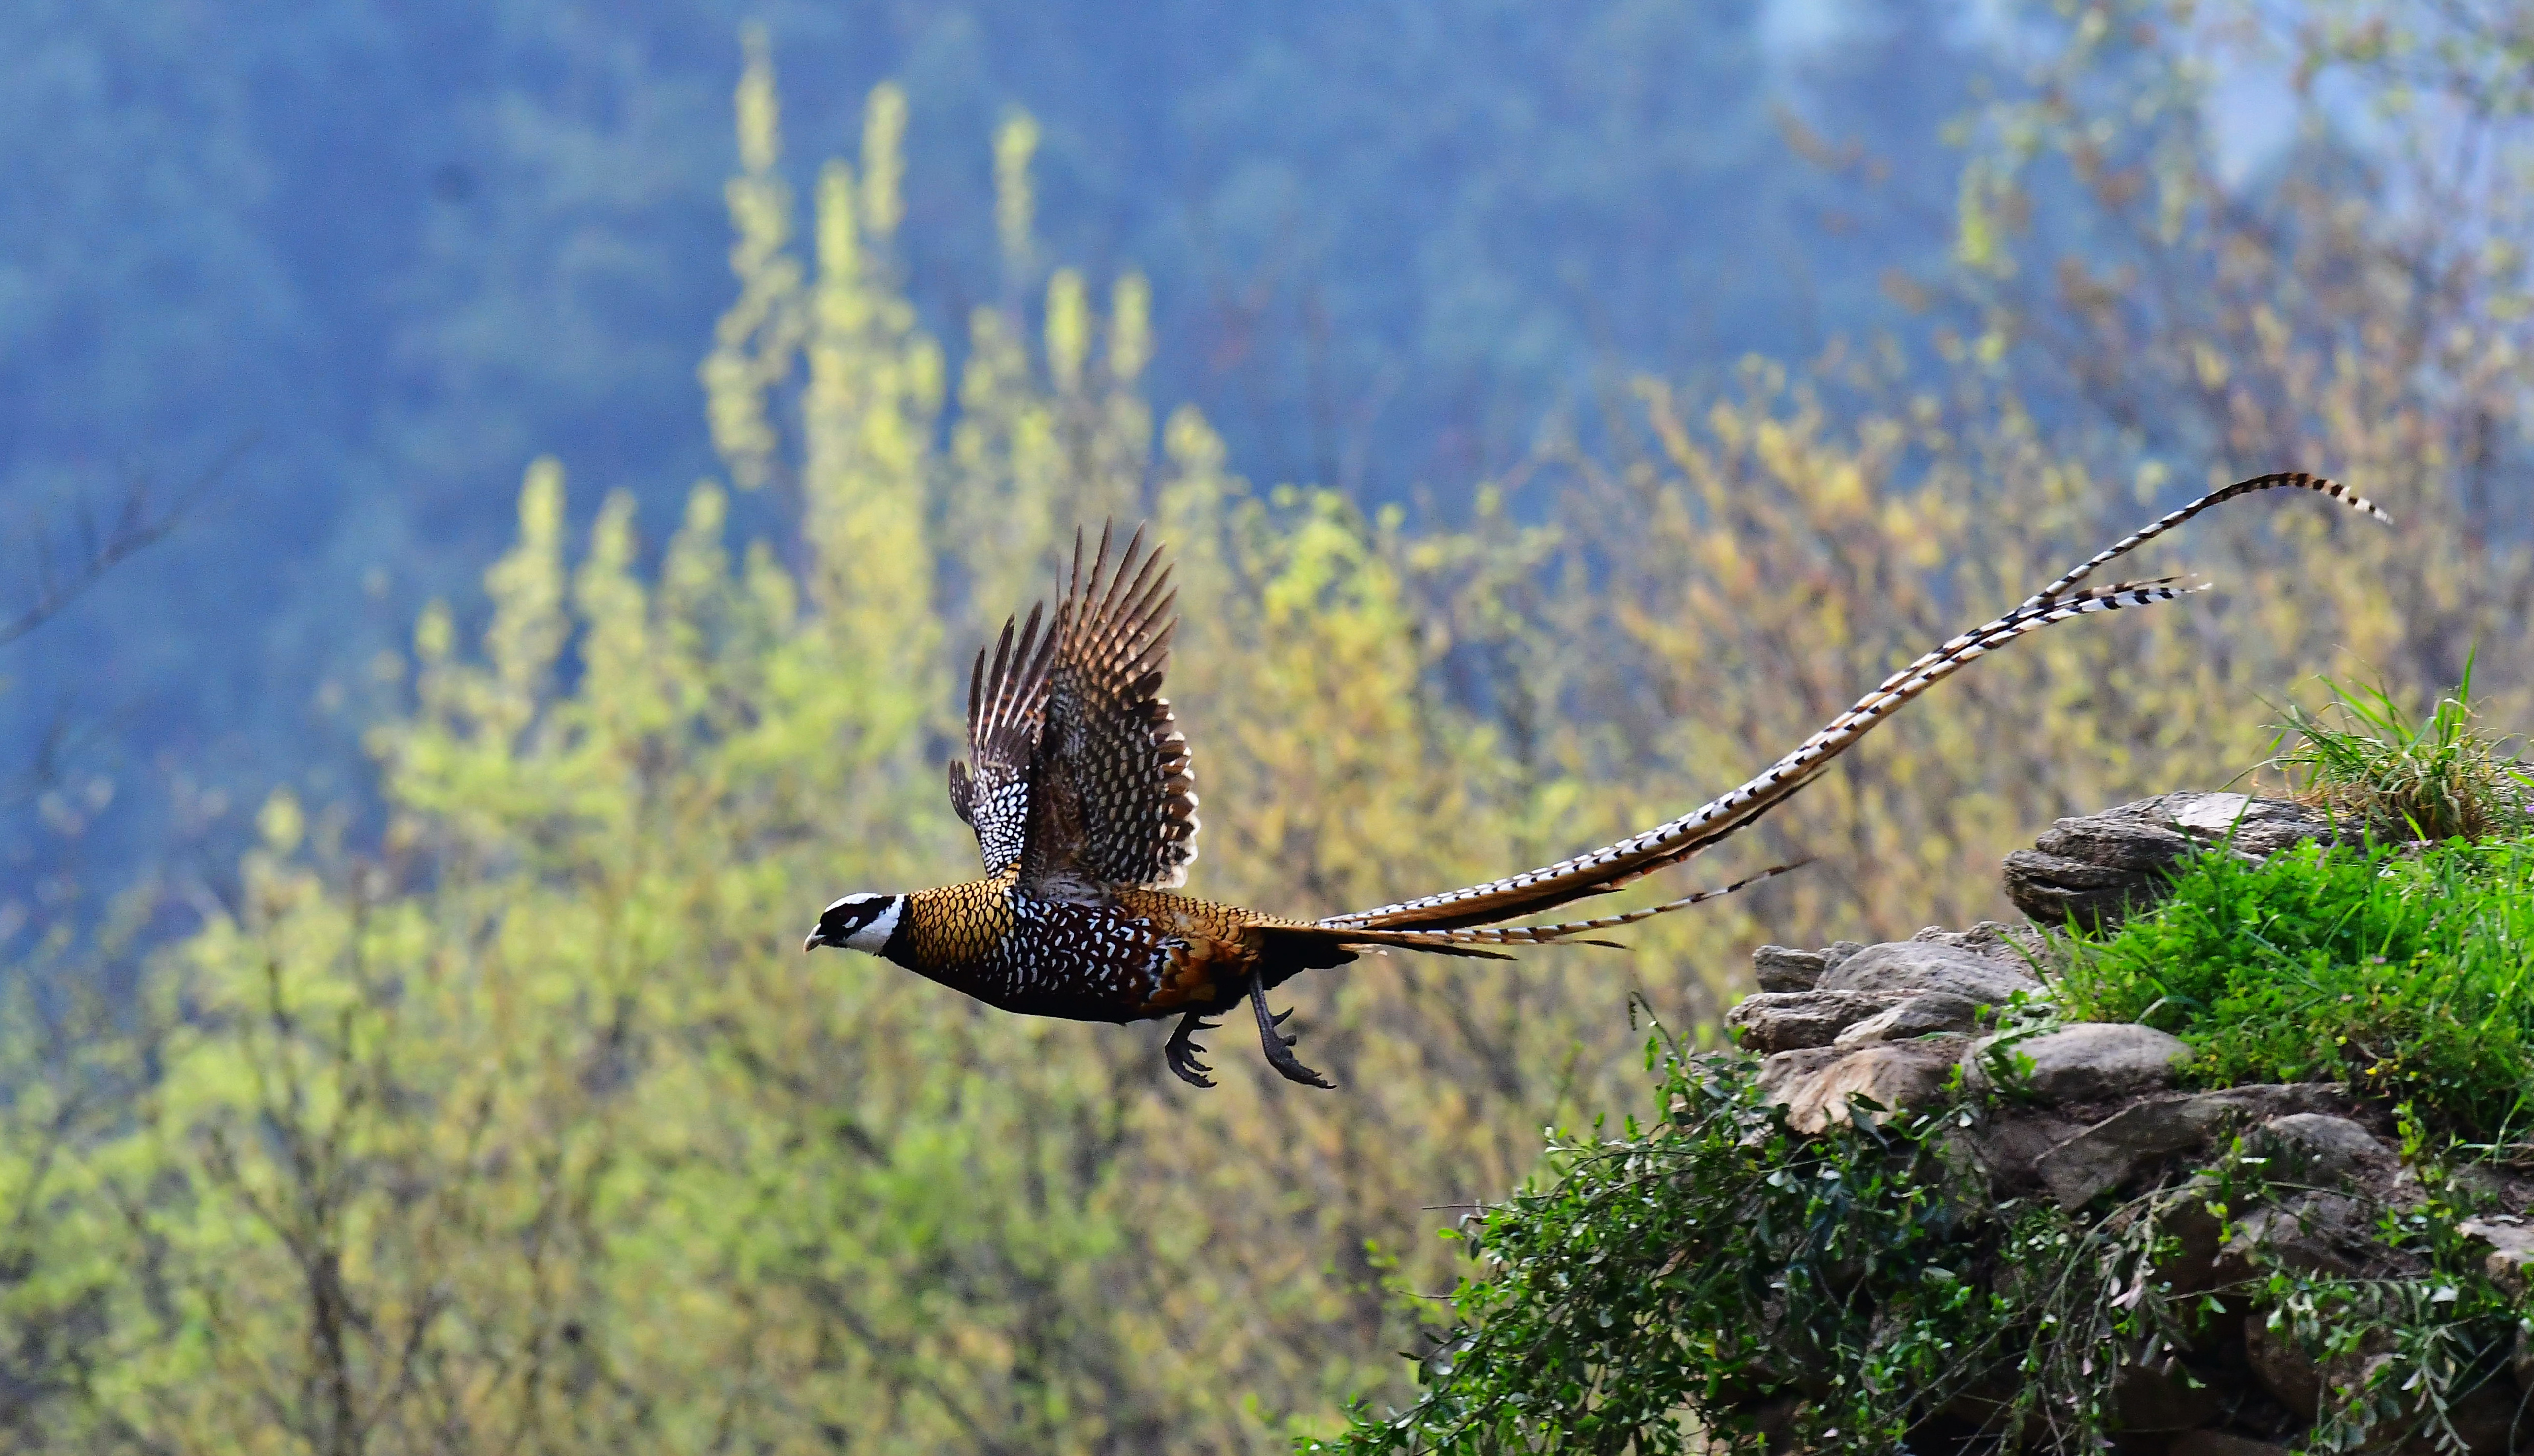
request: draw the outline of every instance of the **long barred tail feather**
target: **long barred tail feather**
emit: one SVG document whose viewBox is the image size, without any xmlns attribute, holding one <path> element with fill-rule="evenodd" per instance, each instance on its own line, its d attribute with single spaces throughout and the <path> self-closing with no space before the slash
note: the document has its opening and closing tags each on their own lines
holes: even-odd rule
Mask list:
<svg viewBox="0 0 2534 1456">
<path fill-rule="evenodd" d="M 2028 613 L 2021 610 L 1992 623 L 1983 631 L 1964 635 L 1957 650 L 1864 698 L 1780 763 L 1790 772 L 1777 782 L 1775 794 L 1755 796 L 1744 812 L 1688 839 L 1670 851 L 1610 877 L 1592 893 L 1607 893 L 1696 854 L 1753 823 L 1827 769 L 1831 761 L 1886 716 L 1956 671 L 2021 635 L 2078 615 L 2158 604 L 2209 589 L 2208 582 L 2175 586 L 2168 579 L 2146 583 L 2125 583 L 2079 594 L 2056 606 Z"/>
<path fill-rule="evenodd" d="M 2304 489 L 2334 498 L 2388 526 L 2392 518 L 2374 502 L 2335 481 L 2302 472 L 2271 473 L 2235 483 L 2202 496 L 2163 516 L 2095 554 L 2021 603 L 2019 611 L 2041 609 L 2051 605 L 2101 566 L 2174 529 L 2202 513 L 2246 495 L 2275 489 Z M 1876 690 L 1887 691 L 1998 623 L 1994 622 L 1943 644 L 1887 677 Z"/>
<path fill-rule="evenodd" d="M 1929 656 L 1918 669 L 1866 695 L 1768 770 L 1690 814 L 1594 852 L 1523 876 L 1321 922 L 1333 926 L 1459 928 L 1529 914 L 1615 889 L 1683 860 L 1747 827 L 1828 769 L 1829 764 L 1893 712 L 1963 667 L 2019 636 L 2075 616 L 2170 601 L 2203 586 L 2176 586 L 2169 580 L 2119 584 L 2077 593 L 2055 606 L 2034 610 L 2021 608 L 1955 640 L 1953 651 Z"/>
<path fill-rule="evenodd" d="M 1665 903 L 1609 915 L 1546 925 L 1441 930 L 1405 930 L 1388 932 L 1387 944 L 1406 944 L 1413 949 L 1425 949 L 1427 942 L 1461 945 L 1540 945 L 1566 943 L 1625 949 L 1620 942 L 1578 938 L 1632 924 L 1728 896 L 1756 883 L 1798 869 L 1813 862 L 1810 858 L 1769 868 L 1722 886 L 1704 890 Z"/>
<path fill-rule="evenodd" d="M 1612 844 L 1524 875 L 1322 920 L 1327 929 L 1410 933 L 1458 930 L 1536 913 L 1618 887 L 1689 857 L 1755 822 L 1827 769 L 1829 763 L 1903 705 L 1970 663 L 2023 634 L 2075 616 L 2167 602 L 2205 585 L 2177 585 L 2172 577 L 2079 590 L 2077 585 L 2094 569 L 2215 505 L 2253 492 L 2281 487 L 2313 490 L 2387 522 L 2383 511 L 2337 483 L 2299 473 L 2261 476 L 2225 488 L 2163 517 L 2085 562 L 2002 616 L 1950 640 L 1892 675 L 1760 775 L 1687 815 Z"/>
<path fill-rule="evenodd" d="M 2103 551 L 2042 589 L 2022 605 L 2028 608 L 2046 605 L 2107 562 L 2166 533 L 2205 511 L 2243 495 L 2272 489 L 2287 488 L 2313 491 L 2342 502 L 2389 527 L 2393 520 L 2376 504 L 2339 483 L 2300 471 L 2261 475 L 2217 490 L 2162 517 Z"/>
</svg>

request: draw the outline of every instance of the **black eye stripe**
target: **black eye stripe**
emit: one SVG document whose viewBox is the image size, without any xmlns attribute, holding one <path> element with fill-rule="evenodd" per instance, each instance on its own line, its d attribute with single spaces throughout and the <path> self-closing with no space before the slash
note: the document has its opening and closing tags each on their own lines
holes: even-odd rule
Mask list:
<svg viewBox="0 0 2534 1456">
<path fill-rule="evenodd" d="M 867 922 L 885 909 L 891 902 L 891 897 L 874 894 L 856 894 L 839 899 L 826 907 L 821 916 L 822 920 L 838 916 L 859 923 Z"/>
</svg>

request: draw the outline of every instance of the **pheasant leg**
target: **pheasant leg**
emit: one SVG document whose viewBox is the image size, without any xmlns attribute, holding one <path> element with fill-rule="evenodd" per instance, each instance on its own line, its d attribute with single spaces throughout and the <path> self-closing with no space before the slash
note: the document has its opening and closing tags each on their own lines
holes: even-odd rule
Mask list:
<svg viewBox="0 0 2534 1456">
<path fill-rule="evenodd" d="M 1336 1085 L 1320 1074 L 1301 1064 L 1290 1050 L 1298 1038 L 1283 1035 L 1276 1027 L 1291 1012 L 1273 1016 L 1267 1010 L 1264 998 L 1263 977 L 1253 974 L 1249 991 L 1249 1000 L 1254 1012 L 1262 1041 L 1262 1049 L 1271 1066 L 1290 1081 L 1331 1090 Z"/>
</svg>

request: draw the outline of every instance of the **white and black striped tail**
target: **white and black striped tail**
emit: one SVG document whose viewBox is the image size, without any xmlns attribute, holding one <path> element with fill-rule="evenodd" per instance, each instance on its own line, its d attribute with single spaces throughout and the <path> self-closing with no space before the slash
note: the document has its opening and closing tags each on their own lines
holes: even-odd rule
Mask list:
<svg viewBox="0 0 2534 1456">
<path fill-rule="evenodd" d="M 2310 490 L 2337 500 L 2389 526 L 2392 518 L 2374 503 L 2338 482 L 2302 472 L 2285 472 L 2260 476 L 2228 485 L 2169 513 L 2101 552 L 2042 589 L 2022 605 L 2027 608 L 2044 606 L 2081 582 L 2100 566 L 2172 530 L 2200 514 L 2242 495 L 2280 488 Z"/>
<path fill-rule="evenodd" d="M 2213 507 L 2246 495 L 2272 489 L 2307 489 L 2324 495 L 2390 526 L 2391 518 L 2375 503 L 2336 482 L 2300 471 L 2261 476 L 2229 485 L 2171 512 L 2099 553 L 2021 603 L 2018 611 L 2038 609 L 2051 605 L 2102 565 L 2149 542 Z M 1883 680 L 1877 690 L 1892 688 L 1942 656 L 1964 645 L 1998 623 L 1993 622 L 1938 646 Z"/>
<path fill-rule="evenodd" d="M 1803 786 L 1886 717 L 1955 671 L 2022 634 L 2080 615 L 2166 602 L 2203 588 L 2158 581 L 2121 584 L 2077 593 L 2057 604 L 2036 610 L 2021 608 L 1954 640 L 1950 650 L 1927 655 L 1909 671 L 1869 693 L 1760 775 L 1691 813 L 1585 855 L 1526 875 L 1319 922 L 1334 927 L 1398 929 L 1420 923 L 1436 929 L 1455 928 L 1531 912 L 1610 891 L 1681 860 L 1744 828 Z"/>
<path fill-rule="evenodd" d="M 1688 857 L 1755 821 L 1800 788 L 1891 713 L 1970 662 L 2022 634 L 2074 616 L 2164 602 L 2202 586 L 2175 586 L 2172 578 L 2079 590 L 2076 586 L 2094 569 L 2215 505 L 2253 492 L 2284 487 L 2317 491 L 2384 521 L 2384 512 L 2336 483 L 2298 472 L 2241 481 L 2170 513 L 2091 558 L 2008 613 L 1945 643 L 1895 673 L 1759 776 L 1687 815 L 1601 848 L 1524 875 L 1327 919 L 1319 923 L 1333 929 L 1454 930 L 1533 913 L 1612 889 Z"/>
<path fill-rule="evenodd" d="M 1404 930 L 1388 932 L 1384 944 L 1400 944 L 1409 940 L 1426 940 L 1455 945 L 1540 945 L 1571 943 L 1622 948 L 1615 942 L 1575 939 L 1594 933 L 1618 928 L 1728 896 L 1756 883 L 1804 867 L 1814 861 L 1806 859 L 1771 867 L 1725 885 L 1701 891 L 1666 903 L 1610 915 L 1545 925 L 1440 930 Z"/>
</svg>

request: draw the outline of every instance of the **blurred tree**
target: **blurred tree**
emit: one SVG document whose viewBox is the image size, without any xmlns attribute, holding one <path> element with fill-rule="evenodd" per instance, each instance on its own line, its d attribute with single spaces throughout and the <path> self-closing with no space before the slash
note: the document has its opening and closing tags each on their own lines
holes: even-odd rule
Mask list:
<svg viewBox="0 0 2534 1456">
<path fill-rule="evenodd" d="M 1842 35 L 1777 41 L 1761 0 L 1699 8 L 1601 0 L 1550 19 L 1497 3 L 1454 21 L 1323 0 L 1271 9 L 1207 0 L 731 3 L 407 7 L 361 0 L 220 11 L 139 0 L 109 10 L 35 3 L 0 14 L 0 119 L 28 139 L 0 167 L 0 506 L 135 463 L 193 469 L 256 431 L 257 473 L 118 600 L 29 648 L 19 675 L 37 684 L 90 681 L 132 716 L 93 766 L 120 785 L 112 812 L 87 821 L 76 844 L 32 828 L 0 899 L 30 904 L 31 861 L 74 851 L 107 867 L 96 894 L 165 858 L 169 839 L 213 839 L 222 863 L 253 839 L 241 806 L 279 780 L 324 802 L 366 800 L 359 732 L 392 699 L 372 669 L 425 600 L 460 591 L 503 539 L 501 482 L 543 449 L 664 514 L 715 457 L 684 402 L 685 358 L 714 309 L 703 280 L 723 247 L 713 207 L 734 28 L 753 15 L 817 84 L 792 95 L 791 130 L 819 155 L 852 148 L 864 91 L 886 76 L 903 78 L 904 185 L 882 178 L 927 239 L 896 281 L 963 380 L 981 303 L 1017 338 L 1041 338 L 1058 262 L 1102 282 L 1148 276 L 1138 389 L 1199 405 L 1262 481 L 1314 479 L 1375 501 L 1519 460 L 1538 421 L 1604 369 L 1705 370 L 1753 347 L 1787 356 L 1872 309 L 1875 269 L 1941 250 L 1939 229 L 1878 230 L 1862 263 L 1812 261 L 1812 214 L 1849 190 L 1785 162 L 1770 108 L 1828 96 L 1827 135 L 1843 142 L 1908 79 L 1909 106 L 1944 106 L 1961 68 L 1878 66 L 1879 48 L 1947 31 L 1908 20 L 1936 0 L 1876 0 Z M 987 140 L 1020 107 L 1043 187 L 1002 233 Z M 0 698 L 0 747 L 42 738 L 51 692 Z M 750 532 L 779 516 L 752 495 L 732 506 Z M 1873 128 L 1938 158 L 1925 128 Z M 779 179 L 808 199 L 816 179 L 800 168 Z"/>
<path fill-rule="evenodd" d="M 1045 271 L 1028 117 L 1000 118 L 1002 285 L 970 311 L 956 367 L 912 301 L 921 152 L 894 86 L 865 95 L 859 151 L 820 168 L 799 235 L 768 43 L 754 43 L 737 97 L 740 168 L 727 190 L 737 289 L 700 370 L 722 478 L 696 484 L 656 548 L 628 490 L 575 517 L 558 460 L 531 465 L 482 610 L 432 604 L 380 673 L 395 700 L 370 724 L 385 823 L 374 836 L 275 791 L 230 897 L 152 966 L 140 1026 L 1 1040 L 0 1190 L 13 1197 L 0 1305 L 16 1377 L 0 1428 L 29 1449 L 1259 1450 L 1404 1392 L 1396 1360 L 1453 1274 L 1432 1210 L 1496 1194 L 1533 1166 L 1543 1127 L 1633 1106 L 1642 1008 L 1697 1036 L 1735 989 L 1751 942 L 1892 934 L 1996 910 L 1995 859 L 2054 814 L 2229 775 L 2259 754 L 2257 695 L 2359 654 L 2425 671 L 2414 611 L 2486 631 L 2524 588 L 2504 524 L 2441 574 L 2426 564 L 2459 523 L 2452 379 L 2344 327 L 2343 262 L 2242 283 L 2243 334 L 2205 332 L 2208 354 L 2100 350 L 2106 382 L 2010 368 L 2049 329 L 2104 326 L 2061 298 L 2013 291 L 2035 273 L 2017 191 L 2051 138 L 2116 137 L 2147 81 L 2187 79 L 2196 54 L 2171 26 L 2113 33 L 2082 15 L 1974 136 L 1955 274 L 1895 284 L 1941 315 L 1928 368 L 1900 348 L 1828 347 L 1800 374 L 1756 359 L 1722 385 L 1648 380 L 1616 392 L 1589 439 L 1556 434 L 1445 510 L 1369 509 L 1327 488 L 1252 488 L 1202 408 L 1151 409 L 1157 291 L 1130 269 Z M 1340 1094 L 1305 1095 L 1236 1060 L 1210 1095 L 1159 1075 L 1160 1032 L 1005 1018 L 874 961 L 798 955 L 806 918 L 841 889 L 946 879 L 972 852 L 939 788 L 966 653 L 1053 576 L 1072 522 L 1149 514 L 1176 552 L 1185 617 L 1171 687 L 1202 770 L 1209 832 L 1194 890 L 1297 911 L 1341 909 L 1544 861 L 1685 808 L 1775 756 L 1901 659 L 2022 596 L 2218 445 L 2124 433 L 2080 408 L 2130 388 L 2173 428 L 2245 419 L 2261 397 L 2185 412 L 2176 391 L 2261 379 L 2298 430 L 2224 449 L 2307 448 L 2367 483 L 2413 533 L 2388 547 L 2287 505 L 2159 549 L 2221 579 L 2213 601 L 2052 633 L 1947 683 L 1708 872 L 1715 880 L 1791 848 L 1825 858 L 1748 899 L 1644 926 L 1626 953 L 1557 950 L 1499 966 L 1364 961 L 1294 988 Z M 2151 301 L 2177 331 L 2225 322 L 2228 241 L 2214 192 L 2181 210 Z M 2396 173 L 2361 203 L 2403 220 Z"/>
</svg>

